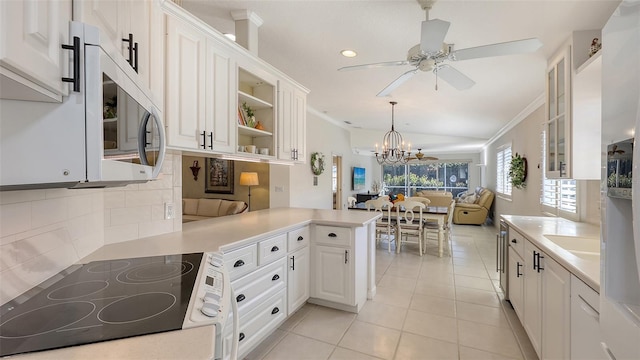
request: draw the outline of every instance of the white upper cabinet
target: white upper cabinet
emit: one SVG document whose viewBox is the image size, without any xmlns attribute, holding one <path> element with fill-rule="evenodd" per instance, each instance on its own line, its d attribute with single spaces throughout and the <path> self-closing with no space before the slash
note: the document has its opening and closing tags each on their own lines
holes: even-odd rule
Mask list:
<svg viewBox="0 0 640 360">
<path fill-rule="evenodd" d="M 122 55 L 139 75 L 140 80 L 145 87 L 150 87 L 152 35 L 151 28 L 151 21 L 153 1 L 149 0 L 85 0 L 74 2 L 74 19 L 96 26 L 101 30 L 102 41 L 112 45 L 105 51 L 114 51 Z"/>
<path fill-rule="evenodd" d="M 285 80 L 280 80 L 279 85 L 278 137 L 278 158 L 281 160 L 292 160 L 305 163 L 305 154 L 306 140 L 305 142 L 306 126 L 306 98 L 308 91 L 299 87 L 292 83 Z"/>
<path fill-rule="evenodd" d="M 69 37 L 69 23 L 72 13 L 72 5 L 70 0 L 48 1 L 25 0 L 21 1 L 0 1 L 0 30 L 3 34 L 3 39 L 0 43 L 0 98 L 33 101 L 62 102 L 62 97 L 68 94 L 69 84 L 62 81 L 62 77 L 73 77 L 69 72 L 69 58 L 72 52 L 68 50 L 62 49 L 62 45 L 71 45 Z"/>
<path fill-rule="evenodd" d="M 595 38 L 599 38 L 600 31 L 596 30 L 574 31 L 570 41 L 564 45 L 549 62 L 547 71 L 546 142 L 546 178 L 567 178 L 585 180 L 600 179 L 600 149 L 601 97 L 601 64 L 599 52 L 589 57 L 591 41 Z"/>
<path fill-rule="evenodd" d="M 205 121 L 204 125 L 205 141 L 205 150 L 215 151 L 230 153 L 235 151 L 236 138 L 234 125 L 236 101 L 234 96 L 236 80 L 236 64 L 229 52 L 225 51 L 223 47 L 212 40 L 208 38 L 205 62 Z"/>
<path fill-rule="evenodd" d="M 166 63 L 167 71 L 166 88 L 165 121 L 167 128 L 167 143 L 169 147 L 189 149 L 200 149 L 205 150 L 204 139 L 200 139 L 205 119 L 205 68 L 206 36 L 191 25 L 170 16 L 167 19 L 167 52 Z"/>
</svg>

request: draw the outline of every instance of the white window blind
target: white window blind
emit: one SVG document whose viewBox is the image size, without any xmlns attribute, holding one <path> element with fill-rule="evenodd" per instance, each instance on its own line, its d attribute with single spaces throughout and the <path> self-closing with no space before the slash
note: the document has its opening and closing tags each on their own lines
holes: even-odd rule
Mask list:
<svg viewBox="0 0 640 360">
<path fill-rule="evenodd" d="M 560 215 L 559 211 L 575 214 L 577 213 L 577 187 L 575 179 L 547 179 L 544 170 L 546 167 L 546 141 L 545 132 L 543 131 L 541 135 L 542 151 L 541 155 L 543 172 L 541 194 L 541 204 L 546 207 L 545 211 Z"/>
<path fill-rule="evenodd" d="M 509 171 L 511 162 L 512 154 L 511 149 L 511 145 L 506 145 L 498 149 L 497 156 L 497 176 L 496 191 L 501 194 L 510 196 L 512 191 L 511 180 L 509 176 Z"/>
</svg>

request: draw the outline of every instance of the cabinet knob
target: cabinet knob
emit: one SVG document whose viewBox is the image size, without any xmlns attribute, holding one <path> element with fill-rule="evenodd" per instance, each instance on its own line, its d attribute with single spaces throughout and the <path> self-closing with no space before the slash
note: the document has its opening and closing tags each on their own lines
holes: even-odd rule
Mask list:
<svg viewBox="0 0 640 360">
<path fill-rule="evenodd" d="M 277 274 L 276 274 L 272 277 L 272 281 L 275 281 L 279 279 L 281 277 Z"/>
<path fill-rule="evenodd" d="M 511 243 L 515 243 L 513 244 L 517 243 L 517 240 L 516 239 L 512 239 L 511 242 Z"/>
<path fill-rule="evenodd" d="M 271 252 L 275 252 L 279 251 L 279 248 L 276 246 L 274 246 L 271 248 Z"/>
<path fill-rule="evenodd" d="M 243 260 L 239 260 L 235 262 L 233 266 L 234 268 L 244 266 L 242 265 L 246 265 L 245 264 Z"/>
<path fill-rule="evenodd" d="M 237 341 L 241 341 L 245 338 L 245 334 L 241 332 L 239 335 L 239 340 Z"/>
<path fill-rule="evenodd" d="M 304 238 L 303 236 L 298 236 L 297 241 L 301 241 L 305 239 Z"/>
<path fill-rule="evenodd" d="M 273 309 L 271 313 L 272 315 L 276 314 L 280 311 L 278 307 L 277 307 L 273 308 Z"/>
<path fill-rule="evenodd" d="M 246 299 L 244 298 L 246 298 L 244 294 L 241 294 L 236 297 L 236 302 L 238 302 L 238 303 L 244 300 Z"/>
</svg>

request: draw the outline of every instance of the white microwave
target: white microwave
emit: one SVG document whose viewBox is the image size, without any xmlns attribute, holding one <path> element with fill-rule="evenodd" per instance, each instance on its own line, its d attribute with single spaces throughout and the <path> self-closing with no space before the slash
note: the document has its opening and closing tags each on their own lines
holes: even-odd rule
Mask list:
<svg viewBox="0 0 640 360">
<path fill-rule="evenodd" d="M 65 81 L 73 82 L 73 91 L 58 104 L 26 101 L 0 100 L 0 190 L 10 190 L 63 187 L 70 188 L 96 188 L 145 182 L 156 178 L 160 172 L 165 154 L 165 136 L 161 113 L 154 104 L 149 90 L 143 88 L 137 80 L 137 74 L 125 59 L 107 44 L 101 44 L 99 30 L 92 26 L 77 22 L 70 22 L 70 33 L 74 43 L 63 47 L 71 51 L 69 76 Z"/>
</svg>

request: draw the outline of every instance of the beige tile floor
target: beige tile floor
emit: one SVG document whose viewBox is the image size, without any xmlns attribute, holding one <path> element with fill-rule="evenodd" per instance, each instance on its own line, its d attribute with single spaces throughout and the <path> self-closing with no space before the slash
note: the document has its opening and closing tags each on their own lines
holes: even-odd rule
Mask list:
<svg viewBox="0 0 640 360">
<path fill-rule="evenodd" d="M 499 288 L 499 279 L 495 269 L 495 239 L 496 229 L 491 226 L 453 225 L 453 256 L 437 257 L 437 245 L 429 242 L 426 255 L 420 258 L 416 245 L 408 244 L 403 246 L 400 254 L 388 253 L 385 240 L 378 246 L 376 261 L 377 296 L 366 303 L 361 311 L 357 314 L 306 304 L 244 359 L 250 360 L 311 359 L 508 359 L 538 359 L 513 310 L 504 298 Z"/>
</svg>

